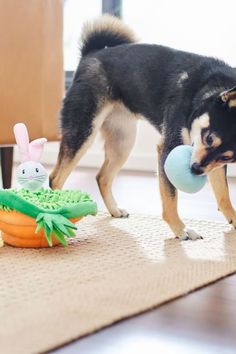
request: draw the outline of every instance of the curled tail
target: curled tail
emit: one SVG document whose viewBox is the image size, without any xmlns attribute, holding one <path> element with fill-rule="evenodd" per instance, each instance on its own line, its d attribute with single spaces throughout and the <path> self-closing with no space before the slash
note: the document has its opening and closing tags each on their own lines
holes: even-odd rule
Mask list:
<svg viewBox="0 0 236 354">
<path fill-rule="evenodd" d="M 125 44 L 133 43 L 136 41 L 133 32 L 120 20 L 116 17 L 106 14 L 101 17 L 97 20 L 85 24 L 82 30 L 81 41 L 82 42 L 81 51 L 82 57 L 90 53 L 90 52 L 102 49 L 106 47 L 113 47 L 118 45 Z"/>
</svg>

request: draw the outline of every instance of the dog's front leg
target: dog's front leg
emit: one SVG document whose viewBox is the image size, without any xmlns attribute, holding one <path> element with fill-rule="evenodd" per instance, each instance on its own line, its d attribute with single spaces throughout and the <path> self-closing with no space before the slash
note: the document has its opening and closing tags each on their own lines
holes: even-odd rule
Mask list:
<svg viewBox="0 0 236 354">
<path fill-rule="evenodd" d="M 159 183 L 160 193 L 162 201 L 162 218 L 166 221 L 176 237 L 182 240 L 186 240 L 190 239 L 192 240 L 201 239 L 202 237 L 192 230 L 187 228 L 183 222 L 180 218 L 178 214 L 177 205 L 177 191 L 173 185 L 169 181 L 164 171 L 164 163 L 167 156 L 168 152 L 163 150 L 162 148 L 158 147 L 159 157 Z"/>
<path fill-rule="evenodd" d="M 217 201 L 218 207 L 218 209 L 222 212 L 229 223 L 236 229 L 236 213 L 231 203 L 230 199 L 229 192 L 226 175 L 226 167 L 222 167 L 212 171 L 208 174 L 208 177 L 210 182 Z"/>
</svg>

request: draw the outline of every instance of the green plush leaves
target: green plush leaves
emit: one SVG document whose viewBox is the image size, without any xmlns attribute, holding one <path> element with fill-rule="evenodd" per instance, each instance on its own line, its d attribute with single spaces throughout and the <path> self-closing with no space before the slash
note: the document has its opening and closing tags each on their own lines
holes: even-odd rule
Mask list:
<svg viewBox="0 0 236 354">
<path fill-rule="evenodd" d="M 42 227 L 49 245 L 52 246 L 52 233 L 63 245 L 67 245 L 66 237 L 71 237 L 75 236 L 75 230 L 78 228 L 71 222 L 67 219 L 82 217 L 88 215 L 96 215 L 97 211 L 97 205 L 94 203 L 89 195 L 78 190 L 61 190 L 41 189 L 34 192 L 24 189 L 0 189 L 0 209 L 7 211 L 15 210 L 36 219 L 37 226 L 35 232 L 37 233 Z"/>
<path fill-rule="evenodd" d="M 40 229 L 44 229 L 45 236 L 48 242 L 49 246 L 52 246 L 52 234 L 56 235 L 55 236 L 59 241 L 61 243 L 65 246 L 67 246 L 67 241 L 65 237 L 65 236 L 69 237 L 73 237 L 77 234 L 75 234 L 75 230 L 77 230 L 77 228 L 72 222 L 67 219 L 62 215 L 58 214 L 42 213 L 38 214 L 38 215 L 36 219 L 37 227 L 35 232 L 37 233 Z"/>
<path fill-rule="evenodd" d="M 81 216 L 92 215 L 96 215 L 97 211 L 97 206 L 95 202 L 94 203 L 89 195 L 78 190 L 74 191 L 70 190 L 60 190 L 42 189 L 35 192 L 31 192 L 26 189 L 8 189 L 0 190 L 0 209 L 9 210 L 16 210 L 36 219 L 39 213 L 44 212 L 52 214 L 60 214 L 68 218 L 75 218 Z"/>
</svg>

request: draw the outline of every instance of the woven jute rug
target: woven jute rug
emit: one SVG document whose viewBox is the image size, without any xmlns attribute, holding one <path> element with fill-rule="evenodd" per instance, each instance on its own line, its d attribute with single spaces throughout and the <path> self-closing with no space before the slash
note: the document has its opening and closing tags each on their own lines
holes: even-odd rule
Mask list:
<svg viewBox="0 0 236 354">
<path fill-rule="evenodd" d="M 236 234 L 223 234 L 227 226 L 221 223 L 202 221 L 189 221 L 188 225 L 203 235 L 205 239 L 196 241 L 181 241 L 174 239 L 166 225 L 157 216 L 145 216 L 131 215 L 129 219 L 112 219 L 107 215 L 101 214 L 96 217 L 86 217 L 78 224 L 79 230 L 78 238 L 71 241 L 69 248 L 58 247 L 51 249 L 18 249 L 5 246 L 0 249 L 0 354 L 20 354 L 39 353 L 49 350 L 125 318 L 142 312 L 201 287 L 236 271 Z"/>
</svg>

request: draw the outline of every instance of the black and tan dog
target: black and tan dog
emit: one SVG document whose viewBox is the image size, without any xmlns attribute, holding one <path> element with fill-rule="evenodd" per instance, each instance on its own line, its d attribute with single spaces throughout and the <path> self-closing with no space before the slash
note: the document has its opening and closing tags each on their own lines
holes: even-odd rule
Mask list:
<svg viewBox="0 0 236 354">
<path fill-rule="evenodd" d="M 128 157 L 135 141 L 137 120 L 142 117 L 151 123 L 161 134 L 161 142 L 158 148 L 160 189 L 163 205 L 163 217 L 177 237 L 184 239 L 195 239 L 200 237 L 194 231 L 187 229 L 177 213 L 177 192 L 167 179 L 163 170 L 163 165 L 167 155 L 178 144 L 193 144 L 194 150 L 192 158 L 192 172 L 196 174 L 207 173 L 215 193 L 219 208 L 231 224 L 236 228 L 236 214 L 230 201 L 225 172 L 225 164 L 235 162 L 236 156 L 236 71 L 220 60 L 184 52 L 158 45 L 136 44 L 134 34 L 118 19 L 105 15 L 101 19 L 85 26 L 82 35 L 81 59 L 72 84 L 64 100 L 61 116 L 62 139 L 57 164 L 51 175 L 51 184 L 53 188 L 61 188 L 69 174 L 89 147 L 98 131 L 102 132 L 105 142 L 105 161 L 97 177 L 98 184 L 105 204 L 113 217 L 127 217 L 128 213 L 118 207 L 112 194 L 112 181 Z"/>
</svg>

